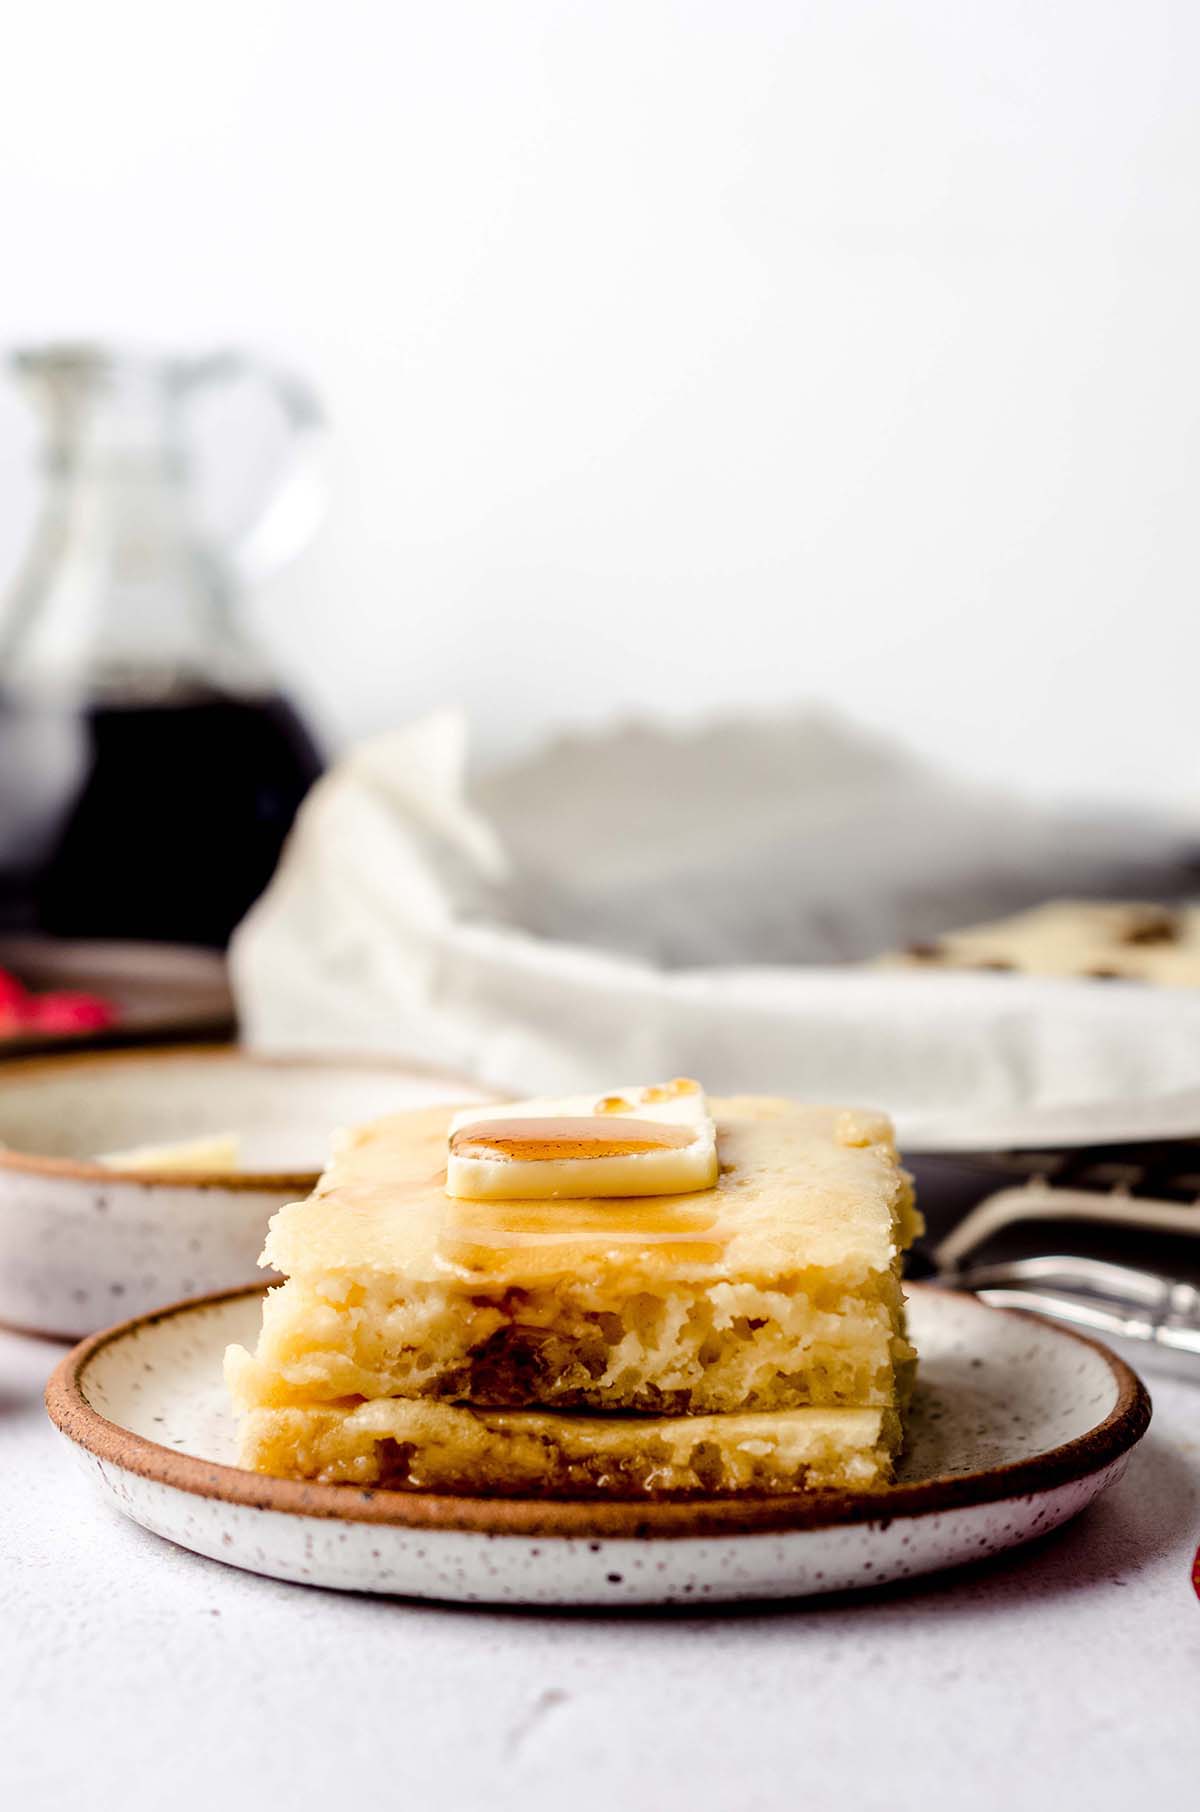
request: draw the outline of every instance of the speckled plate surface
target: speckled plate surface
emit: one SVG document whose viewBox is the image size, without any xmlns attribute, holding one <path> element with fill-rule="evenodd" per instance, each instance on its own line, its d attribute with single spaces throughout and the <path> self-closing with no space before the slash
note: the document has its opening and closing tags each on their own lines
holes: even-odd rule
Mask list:
<svg viewBox="0 0 1200 1812">
<path fill-rule="evenodd" d="M 75 1338 L 107 1325 L 115 1315 L 137 1315 L 179 1297 L 196 1297 L 261 1279 L 257 1263 L 269 1218 L 276 1208 L 312 1189 L 335 1127 L 401 1108 L 485 1098 L 471 1084 L 380 1059 L 267 1057 L 229 1047 L 180 1047 L 78 1053 L 0 1065 L 0 1322 L 23 1330 Z M 102 1166 L 95 1154 L 227 1132 L 237 1133 L 242 1147 L 241 1169 L 188 1175 Z"/>
<path fill-rule="evenodd" d="M 64 1358 L 47 1387 L 49 1414 L 86 1464 L 102 1494 L 133 1520 L 188 1549 L 267 1576 L 336 1588 L 467 1602 L 530 1605 L 628 1605 L 800 1596 L 883 1583 L 977 1560 L 1035 1538 L 1073 1517 L 1121 1475 L 1150 1418 L 1149 1398 L 1132 1371 L 1100 1345 L 1049 1323 L 927 1286 L 911 1292 L 911 1325 L 922 1359 L 909 1445 L 896 1484 L 883 1494 L 652 1502 L 468 1498 L 266 1479 L 233 1466 L 233 1427 L 221 1379 L 221 1357 L 228 1342 L 254 1343 L 262 1292 L 244 1291 L 177 1306 L 92 1337 Z"/>
</svg>

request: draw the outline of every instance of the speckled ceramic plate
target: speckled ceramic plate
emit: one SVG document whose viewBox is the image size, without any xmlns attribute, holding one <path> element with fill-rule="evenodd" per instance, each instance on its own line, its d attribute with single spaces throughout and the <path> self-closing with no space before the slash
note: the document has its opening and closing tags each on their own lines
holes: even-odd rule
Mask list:
<svg viewBox="0 0 1200 1812">
<path fill-rule="evenodd" d="M 452 1497 L 263 1478 L 233 1466 L 233 1427 L 221 1380 L 221 1357 L 228 1342 L 254 1343 L 262 1293 L 245 1291 L 174 1307 L 91 1338 L 62 1360 L 47 1389 L 49 1415 L 79 1451 L 101 1492 L 141 1525 L 195 1552 L 272 1577 L 345 1589 L 468 1602 L 532 1605 L 627 1605 L 801 1596 L 883 1583 L 983 1558 L 1042 1535 L 1077 1514 L 1121 1474 L 1149 1422 L 1150 1402 L 1137 1376 L 1102 1346 L 1047 1322 L 921 1285 L 911 1295 L 911 1326 L 922 1357 L 909 1446 L 896 1484 L 882 1495 L 603 1502 Z"/>
<path fill-rule="evenodd" d="M 140 1314 L 168 1301 L 255 1282 L 267 1222 L 277 1207 L 310 1191 L 325 1160 L 333 1128 L 396 1109 L 485 1098 L 471 1084 L 380 1059 L 266 1057 L 228 1046 L 151 1048 L 81 1053 L 0 1065 L 0 1323 L 72 1339 L 107 1325 L 116 1314 Z M 241 1169 L 186 1175 L 102 1166 L 95 1154 L 227 1132 L 238 1134 L 242 1148 Z"/>
</svg>

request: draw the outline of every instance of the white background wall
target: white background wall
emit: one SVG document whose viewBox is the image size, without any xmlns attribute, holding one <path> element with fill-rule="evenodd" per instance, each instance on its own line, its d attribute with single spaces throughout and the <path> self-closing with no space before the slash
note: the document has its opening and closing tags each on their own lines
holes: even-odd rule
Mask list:
<svg viewBox="0 0 1200 1812">
<path fill-rule="evenodd" d="M 545 722 L 600 718 L 614 709 L 825 697 L 979 773 L 1057 792 L 1199 800 L 1197 552 L 1200 343 L 1200 10 L 1189 0 L 827 0 L 312 0 L 212 0 L 186 7 L 153 0 L 41 0 L 7 11 L 0 75 L 0 331 L 7 340 L 62 332 L 256 344 L 301 364 L 320 384 L 337 422 L 331 517 L 309 557 L 255 600 L 256 621 L 337 735 L 360 732 L 453 697 L 469 704 L 489 749 L 525 741 Z M 14 554 L 26 505 L 15 403 L 0 414 L 0 555 Z"/>
</svg>

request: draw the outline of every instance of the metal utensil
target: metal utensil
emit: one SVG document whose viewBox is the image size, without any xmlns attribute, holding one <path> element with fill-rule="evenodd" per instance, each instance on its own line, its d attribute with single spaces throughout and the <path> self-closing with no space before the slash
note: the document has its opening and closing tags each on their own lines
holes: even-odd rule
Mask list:
<svg viewBox="0 0 1200 1812">
<path fill-rule="evenodd" d="M 1151 1355 L 1180 1361 L 1192 1372 L 1200 1361 L 1200 1288 L 1184 1278 L 1080 1253 L 1049 1253 L 982 1261 L 973 1256 L 987 1243 L 1023 1224 L 1073 1222 L 1132 1234 L 1200 1235 L 1200 1209 L 1194 1196 L 1196 1147 L 1187 1146 L 1183 1172 L 1175 1165 L 1169 1184 L 1175 1199 L 1134 1193 L 1131 1184 L 1147 1175 L 1134 1164 L 1091 1161 L 1090 1187 L 1077 1187 L 1078 1160 L 1067 1188 L 1048 1179 L 1063 1167 L 1050 1152 L 1025 1182 L 1014 1186 L 1009 1179 L 1022 1167 L 1015 1154 L 995 1159 L 992 1179 L 1005 1185 L 982 1195 L 938 1240 L 918 1243 L 910 1270 L 948 1287 L 970 1291 L 992 1304 L 1031 1310 L 1112 1340 L 1132 1343 L 1143 1361 Z"/>
</svg>

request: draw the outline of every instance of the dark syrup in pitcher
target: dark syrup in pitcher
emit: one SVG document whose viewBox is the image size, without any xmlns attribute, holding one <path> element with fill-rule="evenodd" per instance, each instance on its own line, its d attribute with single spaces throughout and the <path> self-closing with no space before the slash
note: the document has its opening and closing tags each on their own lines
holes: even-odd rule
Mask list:
<svg viewBox="0 0 1200 1812">
<path fill-rule="evenodd" d="M 207 690 L 174 702 L 97 702 L 81 713 L 80 781 L 49 855 L 26 883 L 25 923 L 56 936 L 163 940 L 221 947 L 270 879 L 298 806 L 323 765 L 315 742 L 294 708 L 280 695 L 242 698 Z"/>
</svg>

